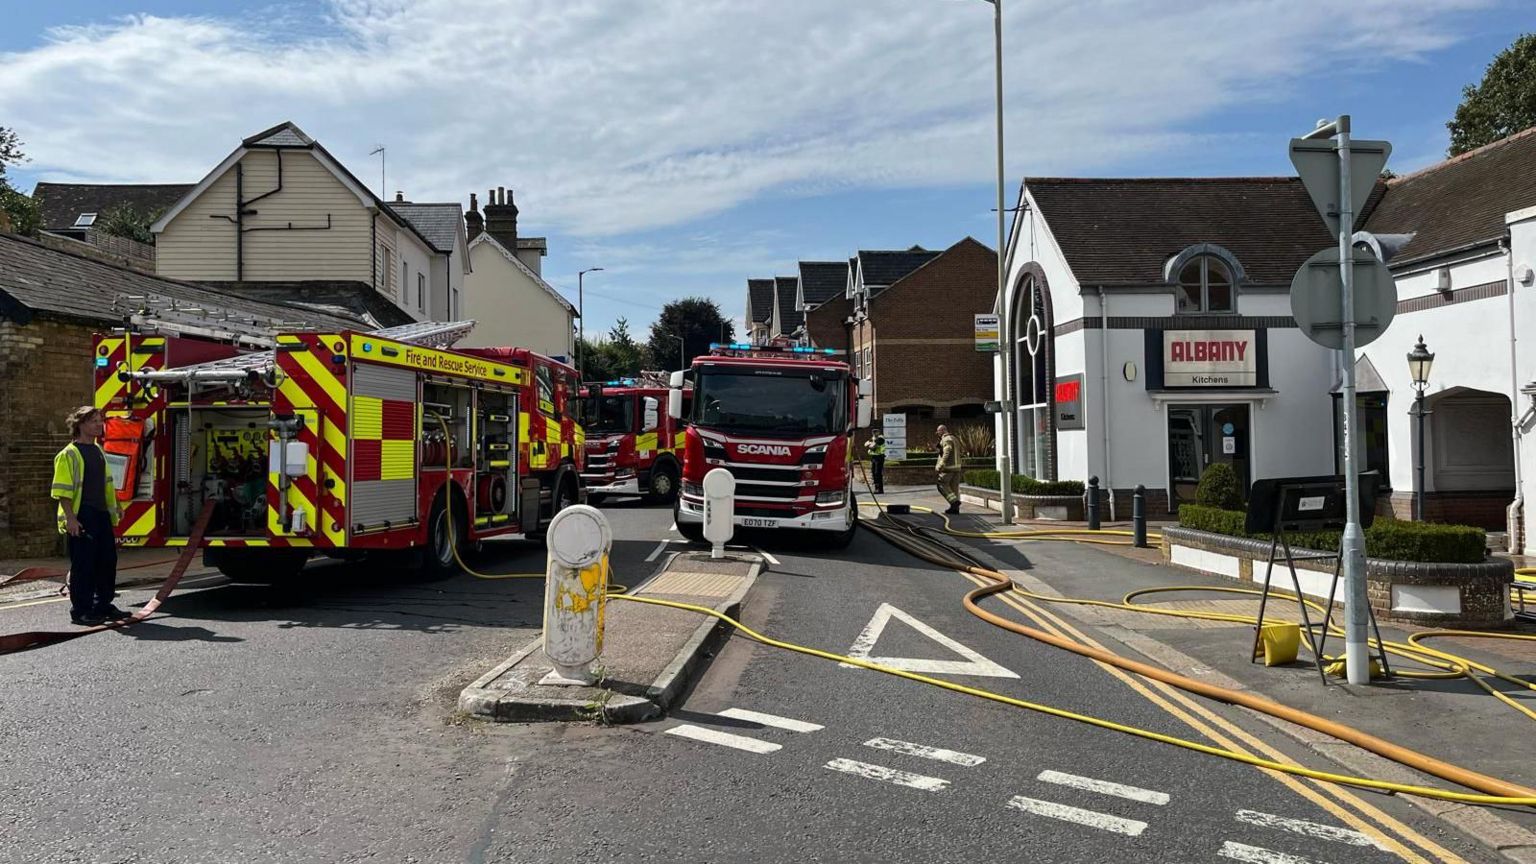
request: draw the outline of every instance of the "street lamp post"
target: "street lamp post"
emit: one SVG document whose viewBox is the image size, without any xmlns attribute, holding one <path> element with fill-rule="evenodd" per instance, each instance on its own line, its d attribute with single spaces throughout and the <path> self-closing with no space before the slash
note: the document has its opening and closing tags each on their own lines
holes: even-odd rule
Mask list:
<svg viewBox="0 0 1536 864">
<path fill-rule="evenodd" d="M 584 337 L 584 275 L 588 272 L 595 272 L 605 270 L 601 267 L 591 267 L 578 272 L 578 312 L 579 326 L 577 358 L 578 362 L 578 380 L 585 384 L 584 366 L 587 352 Z"/>
<path fill-rule="evenodd" d="M 1425 458 L 1425 436 L 1424 421 L 1427 413 L 1423 407 L 1429 376 L 1435 355 L 1428 351 L 1421 334 L 1418 342 L 1407 356 L 1413 388 L 1415 392 L 1414 411 L 1417 421 L 1417 437 L 1414 494 L 1414 519 L 1420 521 L 1424 520 Z"/>
<path fill-rule="evenodd" d="M 1011 338 L 1010 303 L 1005 292 L 1006 275 L 1005 254 L 1006 233 L 1003 92 L 1003 33 L 1002 0 L 982 0 L 994 6 L 996 146 L 997 284 L 999 335 L 999 355 L 1003 369 L 1003 446 L 999 448 L 1000 486 L 1000 515 L 1004 524 L 1011 523 L 1014 513 L 1011 458 L 1017 425 L 1014 394 L 1015 384 L 1009 351 L 1018 348 Z"/>
<path fill-rule="evenodd" d="M 671 338 L 679 342 L 679 370 L 683 370 L 686 366 L 685 347 L 685 341 L 683 336 L 672 334 L 666 334 Z"/>
</svg>

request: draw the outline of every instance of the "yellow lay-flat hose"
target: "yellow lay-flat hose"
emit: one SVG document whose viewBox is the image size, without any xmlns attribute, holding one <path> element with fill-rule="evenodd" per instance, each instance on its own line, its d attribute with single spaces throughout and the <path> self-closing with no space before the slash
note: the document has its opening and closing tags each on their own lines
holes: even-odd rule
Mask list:
<svg viewBox="0 0 1536 864">
<path fill-rule="evenodd" d="M 1536 790 L 1456 766 L 1332 721 L 1249 694 L 1220 687 L 1072 641 L 998 616 L 978 606 L 979 599 L 1016 588 L 1005 574 L 937 554 L 886 527 L 865 522 L 865 526 L 902 549 L 938 565 L 967 572 L 990 582 L 968 593 L 963 600 L 967 610 L 994 625 L 1150 679 L 1157 680 L 1201 696 L 1244 707 L 1309 728 L 1413 768 L 1480 792 L 1474 795 L 1417 787 L 1406 787 L 1365 778 L 1352 778 L 1367 781 L 1356 785 L 1419 794 L 1470 803 L 1536 806 Z M 1199 745 L 1193 748 L 1257 765 L 1254 757 Z M 1323 778 L 1301 771 L 1290 772 L 1341 782 L 1336 774 Z"/>
<path fill-rule="evenodd" d="M 1458 630 L 1436 630 L 1409 636 L 1408 643 L 1368 640 L 1370 646 L 1440 671 L 1394 670 L 1399 677 L 1428 680 L 1447 680 L 1466 678 L 1490 695 L 1531 719 L 1536 720 L 1536 711 L 1491 686 L 1475 673 L 1495 677 L 1519 688 L 1536 691 L 1536 684 L 1503 672 L 1460 655 L 1435 650 L 1419 644 L 1419 639 L 1446 636 L 1534 640 L 1533 636 Z M 1257 589 L 1198 586 L 1167 586 L 1131 592 L 1119 603 L 1079 598 L 1046 596 L 1015 588 L 1021 595 L 1043 602 L 1094 606 L 1116 610 L 1254 625 L 1258 625 L 1257 617 L 1220 613 L 1158 609 L 1132 603 L 1136 596 L 1161 592 L 1207 591 L 1258 596 L 1264 593 Z M 1130 545 L 1124 541 L 1094 539 L 1075 535 L 1130 536 L 1131 532 L 1121 530 L 1063 529 L 1046 529 L 1022 531 L 966 531 L 955 527 L 945 513 L 919 505 L 910 505 L 913 510 L 938 516 L 944 521 L 943 534 L 982 539 L 1011 539 L 1029 541 L 1062 540 L 1109 545 Z M 1271 595 L 1303 602 L 1321 615 L 1327 612 L 1319 603 L 1299 598 L 1288 592 L 1272 590 Z M 1521 568 L 1515 574 L 1536 576 L 1536 568 Z M 1329 635 L 1344 637 L 1343 628 L 1329 627 Z M 877 502 L 860 505 L 884 510 L 886 506 Z M 1161 539 L 1160 535 L 1149 533 L 1149 539 Z M 1324 662 L 1335 661 L 1338 657 L 1324 657 Z"/>
</svg>

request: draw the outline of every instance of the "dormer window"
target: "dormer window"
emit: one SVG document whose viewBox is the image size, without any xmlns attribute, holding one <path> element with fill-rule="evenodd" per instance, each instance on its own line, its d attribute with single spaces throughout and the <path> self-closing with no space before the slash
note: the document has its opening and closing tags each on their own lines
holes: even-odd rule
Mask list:
<svg viewBox="0 0 1536 864">
<path fill-rule="evenodd" d="M 88 228 L 93 225 L 97 217 L 97 213 L 93 212 L 86 212 L 78 215 L 72 227 L 77 228 Z"/>
<path fill-rule="evenodd" d="M 1225 313 L 1235 313 L 1235 290 L 1232 272 L 1220 259 L 1210 255 L 1201 255 L 1189 260 L 1179 271 L 1177 287 L 1177 312 L 1182 314 Z"/>
</svg>

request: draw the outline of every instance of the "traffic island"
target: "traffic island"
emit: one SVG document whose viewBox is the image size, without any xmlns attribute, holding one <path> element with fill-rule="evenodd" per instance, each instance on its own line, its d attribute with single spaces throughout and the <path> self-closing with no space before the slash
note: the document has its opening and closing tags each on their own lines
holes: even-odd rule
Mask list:
<svg viewBox="0 0 1536 864">
<path fill-rule="evenodd" d="M 696 612 L 610 598 L 606 607 L 602 656 L 594 666 L 598 681 L 589 686 L 540 684 L 556 667 L 544 653 L 541 635 L 460 692 L 459 711 L 489 720 L 508 722 L 589 720 L 610 723 L 637 723 L 663 714 L 729 634 L 729 624 Z M 630 591 L 634 595 L 702 606 L 735 618 L 763 566 L 761 557 L 749 554 L 732 554 L 712 560 L 707 550 L 674 554 L 658 573 Z"/>
</svg>

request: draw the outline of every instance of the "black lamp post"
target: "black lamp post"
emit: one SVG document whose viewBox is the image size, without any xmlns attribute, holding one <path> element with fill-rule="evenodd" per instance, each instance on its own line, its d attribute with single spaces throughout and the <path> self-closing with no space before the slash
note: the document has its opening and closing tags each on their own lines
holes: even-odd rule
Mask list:
<svg viewBox="0 0 1536 864">
<path fill-rule="evenodd" d="M 1415 415 L 1417 419 L 1417 431 L 1418 437 L 1416 458 L 1414 492 L 1414 518 L 1420 521 L 1424 519 L 1425 455 L 1425 442 L 1424 419 L 1427 413 L 1424 408 L 1424 396 L 1435 355 L 1428 351 L 1421 334 L 1418 343 L 1407 356 L 1413 388 L 1415 392 Z"/>
</svg>

